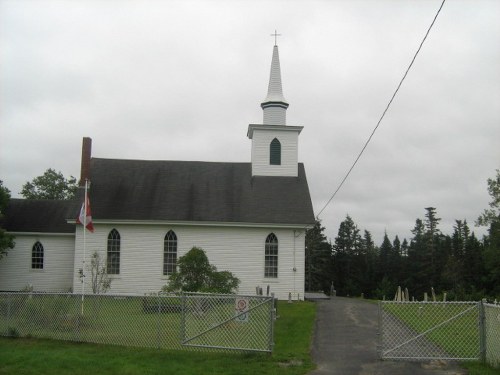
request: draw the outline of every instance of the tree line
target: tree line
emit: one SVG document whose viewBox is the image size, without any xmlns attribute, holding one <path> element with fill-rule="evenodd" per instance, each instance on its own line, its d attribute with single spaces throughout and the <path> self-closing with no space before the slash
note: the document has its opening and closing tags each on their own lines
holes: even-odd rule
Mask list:
<svg viewBox="0 0 500 375">
<path fill-rule="evenodd" d="M 500 171 L 497 170 L 496 178 L 488 179 L 488 191 L 492 199 L 490 205 L 476 221 L 476 225 L 488 226 L 488 234 L 481 239 L 477 238 L 466 220 L 456 220 L 451 234 L 443 234 L 439 228 L 440 219 L 434 206 L 425 208 L 425 217 L 416 219 L 411 238 L 402 240 L 396 235 L 391 241 L 386 232 L 381 245 L 375 245 L 370 232 L 366 230 L 361 231 L 349 215 L 341 223 L 333 243 L 327 240 L 320 220 L 306 233 L 306 290 L 330 292 L 333 286 L 338 296 L 360 296 L 393 299 L 398 286 L 409 289 L 409 295 L 421 300 L 425 292 L 431 293 L 431 287 L 438 293 L 446 292 L 449 300 L 478 300 L 485 297 L 500 298 Z"/>
</svg>

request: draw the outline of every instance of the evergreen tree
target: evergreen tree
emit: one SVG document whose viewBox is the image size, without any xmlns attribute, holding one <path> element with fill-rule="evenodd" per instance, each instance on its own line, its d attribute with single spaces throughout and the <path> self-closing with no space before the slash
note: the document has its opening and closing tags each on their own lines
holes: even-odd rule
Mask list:
<svg viewBox="0 0 500 375">
<path fill-rule="evenodd" d="M 332 280 L 332 252 L 331 245 L 327 240 L 323 232 L 324 232 L 325 228 L 321 226 L 321 221 L 317 220 L 313 228 L 309 229 L 306 233 L 305 246 L 305 253 L 306 257 L 305 262 L 305 268 L 306 272 L 305 279 L 305 287 L 307 291 L 323 291 L 329 293 Z"/>
<path fill-rule="evenodd" d="M 401 246 L 401 252 L 400 250 L 401 256 L 406 258 L 408 256 L 408 252 L 409 246 L 408 242 L 405 237 Z"/>
<path fill-rule="evenodd" d="M 397 276 L 393 273 L 395 273 L 394 262 L 394 249 L 388 237 L 387 233 L 385 231 L 383 241 L 379 249 L 379 259 L 378 266 L 379 264 L 378 281 L 378 293 L 387 296 L 391 296 L 395 293 L 397 286 Z"/>
<path fill-rule="evenodd" d="M 361 289 L 363 269 L 362 264 L 362 256 L 363 252 L 362 247 L 363 242 L 358 229 L 351 217 L 347 215 L 345 220 L 340 225 L 339 230 L 333 246 L 334 256 L 334 281 L 336 289 L 340 295 L 360 295 L 362 291 Z"/>
<path fill-rule="evenodd" d="M 438 256 L 439 240 L 440 232 L 438 229 L 438 224 L 441 219 L 436 217 L 436 209 L 433 207 L 428 207 L 424 209 L 428 212 L 426 212 L 425 226 L 426 230 L 425 234 L 426 242 L 425 252 L 427 267 L 428 269 L 426 273 L 429 277 L 430 285 L 436 287 L 437 279 L 436 274 L 437 276 L 438 262 L 437 260 Z"/>
<path fill-rule="evenodd" d="M 377 274 L 378 250 L 375 245 L 371 234 L 368 230 L 364 230 L 363 241 L 363 245 L 364 249 L 363 254 L 365 264 L 364 267 L 365 271 L 363 274 L 363 278 L 361 288 L 363 292 L 366 297 L 374 297 L 374 288 L 377 284 Z"/>
</svg>

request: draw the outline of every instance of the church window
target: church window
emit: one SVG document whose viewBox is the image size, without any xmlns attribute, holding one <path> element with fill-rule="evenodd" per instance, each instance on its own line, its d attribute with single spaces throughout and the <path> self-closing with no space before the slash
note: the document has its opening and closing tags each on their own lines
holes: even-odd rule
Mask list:
<svg viewBox="0 0 500 375">
<path fill-rule="evenodd" d="M 280 141 L 276 138 L 274 138 L 271 143 L 270 146 L 270 164 L 273 165 L 281 165 L 281 145 Z"/>
<path fill-rule="evenodd" d="M 120 274 L 120 234 L 116 229 L 112 229 L 108 236 L 107 245 L 107 274 Z"/>
<path fill-rule="evenodd" d="M 272 233 L 267 236 L 265 246 L 265 257 L 264 276 L 267 278 L 278 278 L 278 240 L 275 234 Z"/>
<path fill-rule="evenodd" d="M 163 275 L 170 275 L 175 272 L 176 268 L 177 260 L 177 237 L 175 233 L 171 229 L 166 235 L 164 241 L 164 252 L 163 271 Z"/>
<path fill-rule="evenodd" d="M 42 244 L 38 241 L 33 245 L 32 250 L 32 261 L 31 268 L 34 269 L 43 269 L 44 263 L 44 249 Z"/>
</svg>

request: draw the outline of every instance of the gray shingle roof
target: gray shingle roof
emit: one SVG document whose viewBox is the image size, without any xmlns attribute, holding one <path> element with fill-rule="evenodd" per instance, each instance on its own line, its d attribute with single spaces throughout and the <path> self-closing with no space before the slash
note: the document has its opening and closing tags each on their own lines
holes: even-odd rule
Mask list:
<svg viewBox="0 0 500 375">
<path fill-rule="evenodd" d="M 76 218 L 78 211 L 78 202 L 74 201 L 39 200 L 11 199 L 5 211 L 1 224 L 4 229 L 11 232 L 21 232 L 74 233 L 75 229 L 74 225 L 66 223 L 68 218 Z"/>
<path fill-rule="evenodd" d="M 314 224 L 314 215 L 303 164 L 299 164 L 299 177 L 277 177 L 251 176 L 251 163 L 230 163 L 175 161 L 151 161 L 91 158 L 91 176 L 90 201 L 94 220 L 155 220 L 252 223 Z"/>
<path fill-rule="evenodd" d="M 307 225 L 314 223 L 314 215 L 303 164 L 299 164 L 298 177 L 277 177 L 251 176 L 251 163 L 225 163 L 178 161 L 153 161 L 91 158 L 91 185 L 89 195 L 93 220 L 168 221 L 182 221 L 242 223 L 289 224 Z M 78 198 L 72 201 L 11 199 L 1 224 L 7 230 L 12 232 L 73 233 L 75 229 L 74 224 L 68 224 L 67 219 L 76 219 L 83 199 L 83 188 Z"/>
</svg>

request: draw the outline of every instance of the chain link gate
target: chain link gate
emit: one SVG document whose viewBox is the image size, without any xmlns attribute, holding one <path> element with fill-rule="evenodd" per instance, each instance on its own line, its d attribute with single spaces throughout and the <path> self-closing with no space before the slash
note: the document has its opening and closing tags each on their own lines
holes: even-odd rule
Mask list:
<svg viewBox="0 0 500 375">
<path fill-rule="evenodd" d="M 382 359 L 403 360 L 431 360 L 435 359 L 450 360 L 477 360 L 483 357 L 485 350 L 484 343 L 480 335 L 484 322 L 481 303 L 475 302 L 408 302 L 380 301 L 379 306 L 379 351 Z"/>
<path fill-rule="evenodd" d="M 181 343 L 185 346 L 219 349 L 271 352 L 274 344 L 273 330 L 275 315 L 275 297 L 256 296 L 215 295 L 196 293 L 183 293 L 183 310 L 181 328 Z"/>
</svg>

